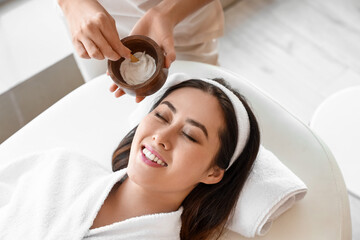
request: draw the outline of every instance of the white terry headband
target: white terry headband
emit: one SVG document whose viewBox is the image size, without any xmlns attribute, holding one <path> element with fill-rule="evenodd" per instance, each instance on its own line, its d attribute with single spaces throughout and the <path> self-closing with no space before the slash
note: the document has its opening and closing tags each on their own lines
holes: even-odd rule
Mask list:
<svg viewBox="0 0 360 240">
<path fill-rule="evenodd" d="M 160 91 L 153 95 L 148 97 L 140 103 L 136 110 L 129 116 L 130 125 L 136 126 L 141 120 L 148 112 L 152 105 L 154 98 L 163 95 L 166 90 L 170 87 L 192 79 L 197 79 L 213 85 L 221 89 L 227 96 L 231 102 L 235 111 L 237 121 L 238 129 L 238 133 L 237 144 L 234 152 L 230 160 L 229 165 L 226 170 L 229 169 L 234 162 L 241 154 L 248 140 L 250 131 L 250 124 L 248 114 L 244 106 L 238 97 L 231 91 L 224 86 L 217 82 L 213 80 L 202 78 L 191 77 L 185 74 L 176 73 L 169 76 L 166 82 Z"/>
</svg>

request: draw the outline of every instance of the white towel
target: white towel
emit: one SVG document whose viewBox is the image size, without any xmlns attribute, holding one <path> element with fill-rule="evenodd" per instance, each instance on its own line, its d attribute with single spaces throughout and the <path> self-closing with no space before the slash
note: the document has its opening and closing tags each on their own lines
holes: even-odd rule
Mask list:
<svg viewBox="0 0 360 240">
<path fill-rule="evenodd" d="M 228 227 L 231 230 L 237 232 L 246 237 L 254 237 L 257 235 L 264 236 L 269 230 L 273 221 L 290 208 L 298 201 L 304 197 L 307 191 L 306 185 L 289 169 L 271 152 L 261 146 L 252 170 L 247 180 L 241 193 L 235 209 L 234 216 L 229 220 Z"/>
<path fill-rule="evenodd" d="M 258 155 L 248 179 L 244 186 L 237 204 L 233 218 L 228 220 L 228 228 L 246 237 L 254 237 L 257 235 L 263 236 L 268 232 L 274 220 L 304 197 L 307 191 L 306 185 L 272 153 L 260 145 L 260 147 Z M 169 75 L 168 79 L 160 91 L 148 97 L 138 104 L 137 108 L 129 115 L 128 122 L 131 127 L 135 127 L 150 110 L 151 107 L 162 94 L 172 83 L 184 78 L 188 79 L 195 78 L 181 73 Z"/>
</svg>

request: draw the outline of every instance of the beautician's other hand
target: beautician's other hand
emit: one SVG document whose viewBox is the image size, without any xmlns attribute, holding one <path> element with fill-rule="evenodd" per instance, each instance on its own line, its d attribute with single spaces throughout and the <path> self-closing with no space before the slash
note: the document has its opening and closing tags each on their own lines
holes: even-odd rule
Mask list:
<svg viewBox="0 0 360 240">
<path fill-rule="evenodd" d="M 123 95 L 125 94 L 125 92 L 115 84 L 112 84 L 109 91 L 114 92 L 114 96 L 117 98 L 118 98 Z M 142 100 L 146 98 L 142 96 L 136 96 L 135 102 L 136 101 L 138 103 L 142 101 Z"/>
<path fill-rule="evenodd" d="M 72 37 L 72 41 L 78 55 L 83 58 L 93 58 L 101 60 L 107 58 L 114 61 L 119 59 L 121 57 L 129 58 L 131 51 L 122 44 L 116 29 L 115 21 L 97 0 L 57 0 L 64 13 Z"/>
<path fill-rule="evenodd" d="M 148 10 L 144 15 L 144 16 L 139 19 L 131 31 L 130 35 L 143 35 L 147 36 L 151 38 L 164 50 L 165 58 L 165 67 L 169 68 L 171 64 L 176 58 L 176 54 L 174 46 L 174 39 L 173 32 L 175 25 L 175 23 L 169 19 L 167 15 L 161 9 L 161 4 L 153 8 Z"/>
<path fill-rule="evenodd" d="M 125 94 L 125 92 L 114 83 L 112 83 L 109 89 L 110 91 L 111 92 L 115 94 L 113 95 L 117 98 L 118 98 Z M 136 96 L 135 102 L 136 101 L 138 103 L 142 101 L 145 97 L 141 96 Z M 107 74 L 108 75 L 109 75 L 108 71 Z"/>
<path fill-rule="evenodd" d="M 131 32 L 131 35 L 139 34 L 141 35 L 145 35 L 155 40 L 158 44 L 165 52 L 165 67 L 169 68 L 171 64 L 176 58 L 176 54 L 174 46 L 174 35 L 173 33 L 175 26 L 188 16 L 190 15 L 212 1 L 212 0 L 162 0 L 155 6 L 148 10 L 140 20 L 136 23 Z"/>
</svg>

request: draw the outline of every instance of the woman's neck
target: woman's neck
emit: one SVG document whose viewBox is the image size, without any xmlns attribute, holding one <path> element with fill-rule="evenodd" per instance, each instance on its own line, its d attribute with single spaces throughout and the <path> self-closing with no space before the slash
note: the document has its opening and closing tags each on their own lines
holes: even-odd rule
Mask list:
<svg viewBox="0 0 360 240">
<path fill-rule="evenodd" d="M 182 202 L 187 194 L 182 194 L 185 196 L 166 193 L 159 193 L 145 189 L 127 178 L 113 193 L 113 200 L 114 207 L 119 215 L 121 221 L 127 219 L 134 217 L 151 214 L 159 213 L 163 213 L 175 211 L 179 208 Z"/>
<path fill-rule="evenodd" d="M 152 191 L 149 191 L 132 182 L 128 177 L 124 182 L 115 184 L 100 209 L 90 229 L 97 228 L 117 222 L 123 221 L 130 218 L 151 214 L 177 211 L 187 194 L 179 195 L 176 196 L 172 194 L 157 194 Z"/>
</svg>

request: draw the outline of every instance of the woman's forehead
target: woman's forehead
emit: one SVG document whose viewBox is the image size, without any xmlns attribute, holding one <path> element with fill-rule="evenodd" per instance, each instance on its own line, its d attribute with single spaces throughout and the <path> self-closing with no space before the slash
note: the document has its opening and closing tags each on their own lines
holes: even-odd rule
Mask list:
<svg viewBox="0 0 360 240">
<path fill-rule="evenodd" d="M 222 126 L 224 119 L 221 107 L 218 99 L 214 96 L 200 89 L 192 88 L 188 87 L 184 87 L 174 91 L 165 98 L 163 100 L 159 105 L 164 105 L 165 102 L 169 102 L 174 107 L 177 114 L 180 114 L 193 119 L 200 122 L 206 126 L 213 128 Z"/>
</svg>

